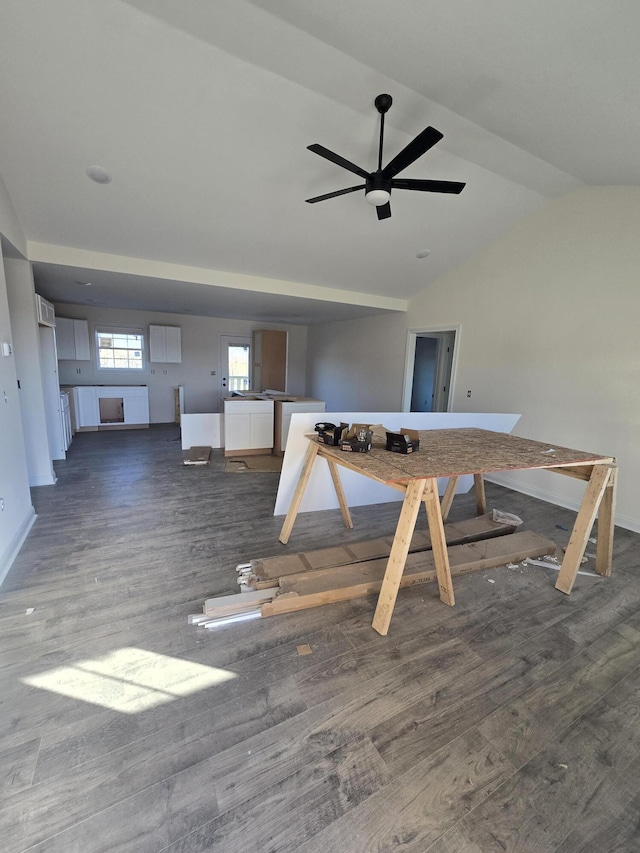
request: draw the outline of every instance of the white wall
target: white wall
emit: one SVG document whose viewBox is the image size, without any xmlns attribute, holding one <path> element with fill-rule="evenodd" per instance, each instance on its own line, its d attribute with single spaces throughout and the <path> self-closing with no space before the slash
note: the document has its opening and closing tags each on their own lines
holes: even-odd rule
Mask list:
<svg viewBox="0 0 640 853">
<path fill-rule="evenodd" d="M 49 442 L 43 397 L 43 381 L 40 360 L 40 349 L 32 270 L 29 261 L 19 259 L 5 258 L 4 265 L 12 332 L 16 371 L 20 386 L 19 397 L 30 486 L 55 484 L 55 476 L 49 451 Z"/>
<path fill-rule="evenodd" d="M 452 411 L 523 412 L 515 433 L 526 437 L 617 457 L 620 465 L 617 522 L 640 532 L 640 505 L 637 498 L 640 475 L 640 349 L 638 327 L 640 312 L 640 187 L 583 188 L 554 201 L 522 221 L 476 257 L 439 279 L 411 300 L 407 316 L 410 328 L 461 325 Z M 546 472 L 522 472 L 499 477 L 501 482 L 559 504 L 574 507 L 583 490 L 579 484 Z"/>
<path fill-rule="evenodd" d="M 374 411 L 400 411 L 402 400 L 406 337 L 406 321 L 404 313 L 392 313 L 363 319 L 309 326 L 307 364 L 307 393 L 312 397 L 327 401 L 327 410 Z"/>
<path fill-rule="evenodd" d="M 0 235 L 12 244 L 15 249 L 25 258 L 27 254 L 27 243 L 25 235 L 17 216 L 2 177 L 0 175 Z"/>
<path fill-rule="evenodd" d="M 309 328 L 308 393 L 327 400 L 327 409 L 400 409 L 407 330 L 460 327 L 451 412 L 522 412 L 522 417 L 514 433 L 530 438 L 617 457 L 620 469 L 616 521 L 621 525 L 640 532 L 640 505 L 636 497 L 640 475 L 640 347 L 637 327 L 640 314 L 640 187 L 603 187 L 581 189 L 555 200 L 528 217 L 476 256 L 437 280 L 410 300 L 407 313 Z M 564 506 L 576 508 L 584 490 L 581 484 L 544 471 L 492 476 L 498 482 Z"/>
<path fill-rule="evenodd" d="M 174 418 L 174 388 L 182 384 L 185 389 L 185 412 L 192 413 L 219 412 L 221 365 L 220 335 L 251 335 L 253 329 L 282 329 L 288 332 L 288 393 L 305 394 L 305 366 L 307 355 L 307 330 L 305 326 L 277 324 L 164 313 L 101 308 L 57 303 L 55 307 L 57 316 L 89 320 L 92 361 L 59 361 L 61 385 L 119 384 L 145 384 L 149 386 L 150 419 L 152 423 L 172 422 Z M 182 327 L 182 364 L 151 364 L 145 373 L 139 376 L 126 372 L 114 372 L 106 374 L 95 369 L 93 329 L 97 325 L 119 325 L 143 328 L 148 335 L 148 324 L 175 325 Z M 211 371 L 216 371 L 216 375 L 211 377 Z"/>
<path fill-rule="evenodd" d="M 35 518 L 30 496 L 26 456 L 18 394 L 15 356 L 4 357 L 0 353 L 0 497 L 4 508 L 0 510 L 0 583 L 3 580 Z M 13 343 L 4 267 L 0 252 L 0 342 Z"/>
</svg>

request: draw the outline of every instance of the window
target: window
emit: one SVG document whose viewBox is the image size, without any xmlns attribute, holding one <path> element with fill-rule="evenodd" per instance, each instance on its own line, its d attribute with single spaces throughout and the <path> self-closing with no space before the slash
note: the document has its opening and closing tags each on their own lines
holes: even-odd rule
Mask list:
<svg viewBox="0 0 640 853">
<path fill-rule="evenodd" d="M 145 369 L 144 335 L 142 329 L 125 329 L 101 328 L 96 330 L 96 349 L 98 365 L 98 369 L 117 370 L 137 370 L 141 371 Z"/>
<path fill-rule="evenodd" d="M 228 351 L 229 391 L 243 391 L 249 389 L 250 365 L 249 357 L 250 353 L 249 345 L 229 344 Z"/>
</svg>

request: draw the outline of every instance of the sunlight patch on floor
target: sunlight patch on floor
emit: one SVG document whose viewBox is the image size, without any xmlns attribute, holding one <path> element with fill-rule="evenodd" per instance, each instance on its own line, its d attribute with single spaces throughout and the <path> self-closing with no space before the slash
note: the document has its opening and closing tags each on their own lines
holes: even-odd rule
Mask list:
<svg viewBox="0 0 640 853">
<path fill-rule="evenodd" d="M 132 647 L 124 647 L 106 655 L 57 668 L 21 679 L 24 684 L 128 714 L 137 713 L 191 694 L 223 683 L 237 677 L 234 672 Z"/>
</svg>

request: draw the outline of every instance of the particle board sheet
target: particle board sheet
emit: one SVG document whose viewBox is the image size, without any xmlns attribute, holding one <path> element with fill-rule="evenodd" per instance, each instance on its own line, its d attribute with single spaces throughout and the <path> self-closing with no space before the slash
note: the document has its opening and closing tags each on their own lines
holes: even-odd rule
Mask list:
<svg viewBox="0 0 640 853">
<path fill-rule="evenodd" d="M 388 536 L 342 546 L 336 546 L 312 551 L 252 560 L 251 565 L 252 574 L 260 581 L 276 579 L 285 576 L 317 569 L 321 569 L 389 556 L 394 536 Z M 456 544 L 494 536 L 505 535 L 514 531 L 515 525 L 497 522 L 492 519 L 492 513 L 444 525 L 447 544 Z M 425 530 L 415 530 L 410 547 L 411 552 L 425 550 L 431 547 L 430 534 Z"/>
<path fill-rule="evenodd" d="M 368 454 L 346 454 L 335 448 L 323 446 L 321 455 L 334 457 L 340 464 L 374 479 L 391 485 L 404 483 L 421 478 L 449 477 L 458 475 L 538 468 L 560 468 L 565 465 L 592 464 L 596 463 L 609 464 L 616 462 L 613 458 L 519 437 L 514 435 L 473 428 L 420 431 L 420 450 L 408 455 L 392 453 L 374 445 Z"/>
<path fill-rule="evenodd" d="M 262 606 L 262 616 L 269 616 L 306 609 L 343 600 L 379 593 L 387 564 L 385 558 L 356 564 L 315 571 L 281 579 L 280 586 L 281 593 L 271 601 Z M 556 544 L 532 531 L 525 531 L 492 539 L 452 546 L 448 549 L 452 576 L 456 576 L 497 567 L 532 557 L 555 553 Z M 402 588 L 436 580 L 436 571 L 432 552 L 420 552 L 409 555 L 400 584 Z"/>
</svg>

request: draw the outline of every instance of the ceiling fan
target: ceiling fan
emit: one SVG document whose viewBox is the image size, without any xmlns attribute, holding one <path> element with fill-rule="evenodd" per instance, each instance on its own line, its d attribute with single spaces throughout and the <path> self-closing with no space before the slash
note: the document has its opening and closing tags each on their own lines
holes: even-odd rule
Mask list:
<svg viewBox="0 0 640 853">
<path fill-rule="evenodd" d="M 349 193 L 364 189 L 366 201 L 376 206 L 377 214 L 379 220 L 391 217 L 390 196 L 392 189 L 459 194 L 466 183 L 438 180 L 403 179 L 394 177 L 410 165 L 443 138 L 443 134 L 431 126 L 427 127 L 396 155 L 383 169 L 382 160 L 385 115 L 392 105 L 392 97 L 388 94 L 380 94 L 375 99 L 375 106 L 380 115 L 380 135 L 377 171 L 368 172 L 318 143 L 307 146 L 309 150 L 363 178 L 366 183 L 307 199 L 307 203 L 315 203 Z"/>
</svg>

